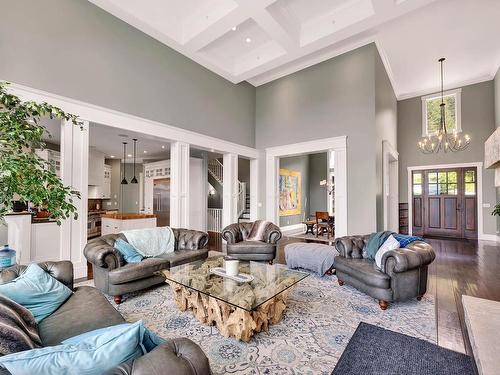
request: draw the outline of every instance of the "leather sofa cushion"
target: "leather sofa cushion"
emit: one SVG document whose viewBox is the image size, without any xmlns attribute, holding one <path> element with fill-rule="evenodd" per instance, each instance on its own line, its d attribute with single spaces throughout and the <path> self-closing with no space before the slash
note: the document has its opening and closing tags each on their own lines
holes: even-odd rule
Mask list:
<svg viewBox="0 0 500 375">
<path fill-rule="evenodd" d="M 242 241 L 236 243 L 227 245 L 228 253 L 239 254 L 261 254 L 274 253 L 276 245 L 264 242 L 258 241 Z"/>
<path fill-rule="evenodd" d="M 367 285 L 379 288 L 386 289 L 390 289 L 390 277 L 387 275 L 374 268 L 374 264 L 373 260 L 365 259 L 350 259 L 339 256 L 335 258 L 334 266 L 336 270 L 345 273 Z"/>
<path fill-rule="evenodd" d="M 58 309 L 51 315 L 40 322 L 39 327 L 39 333 L 44 346 L 48 346 L 59 345 L 63 340 L 90 331 L 126 322 L 121 315 L 115 310 L 100 291 L 92 287 L 83 286 L 75 289 L 73 295 Z"/>
<path fill-rule="evenodd" d="M 170 267 L 174 267 L 183 264 L 199 260 L 204 259 L 208 256 L 208 249 L 200 249 L 198 250 L 182 250 L 176 251 L 172 253 L 160 255 L 159 258 L 166 260 L 168 260 Z"/>
<path fill-rule="evenodd" d="M 169 269 L 170 265 L 169 259 L 160 257 L 155 257 L 153 258 L 147 258 L 138 263 L 131 263 L 115 269 L 109 272 L 109 282 L 112 284 L 121 284 L 145 278 L 152 276 L 156 272 L 166 269 Z"/>
</svg>

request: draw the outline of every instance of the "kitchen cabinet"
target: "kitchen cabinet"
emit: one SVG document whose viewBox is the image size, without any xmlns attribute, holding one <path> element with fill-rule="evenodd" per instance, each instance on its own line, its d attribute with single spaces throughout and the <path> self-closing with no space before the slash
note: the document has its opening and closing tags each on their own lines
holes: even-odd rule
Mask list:
<svg viewBox="0 0 500 375">
<path fill-rule="evenodd" d="M 154 214 L 154 180 L 159 179 L 170 178 L 170 160 L 165 160 L 163 161 L 159 161 L 157 162 L 144 164 L 144 208 L 143 212 L 147 214 Z"/>
<path fill-rule="evenodd" d="M 139 218 L 133 219 L 123 219 L 108 217 L 102 217 L 101 235 L 116 234 L 122 231 L 127 230 L 137 229 L 152 228 L 156 227 L 156 217 L 151 217 L 141 218 L 141 215 L 135 215 Z"/>
<path fill-rule="evenodd" d="M 102 183 L 99 185 L 91 185 L 89 182 L 88 191 L 88 199 L 111 199 L 111 182 L 112 168 L 110 165 L 104 164 L 101 171 L 102 177 Z M 90 165 L 89 167 L 89 179 L 90 177 Z"/>
<path fill-rule="evenodd" d="M 104 153 L 100 152 L 92 147 L 89 150 L 88 173 L 88 186 L 102 186 L 104 182 L 104 172 L 105 162 Z"/>
<path fill-rule="evenodd" d="M 55 222 L 43 222 L 39 223 L 33 223 L 31 226 L 31 240 L 30 261 L 35 262 L 53 261 L 54 260 L 60 259 L 61 239 L 61 227 Z"/>
<path fill-rule="evenodd" d="M 52 150 L 47 149 L 41 150 L 42 149 L 38 149 L 34 151 L 38 156 L 47 161 L 51 163 L 52 163 L 52 169 L 60 179 L 61 176 L 61 169 L 60 152 Z"/>
</svg>

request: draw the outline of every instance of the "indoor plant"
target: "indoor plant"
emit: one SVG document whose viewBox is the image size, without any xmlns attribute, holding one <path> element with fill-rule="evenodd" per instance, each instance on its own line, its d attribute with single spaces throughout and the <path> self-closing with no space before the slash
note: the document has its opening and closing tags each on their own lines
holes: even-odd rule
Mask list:
<svg viewBox="0 0 500 375">
<path fill-rule="evenodd" d="M 40 124 L 40 118 L 45 117 L 56 118 L 68 121 L 77 126 L 82 126 L 77 116 L 66 113 L 59 108 L 48 104 L 22 100 L 18 97 L 8 92 L 6 82 L 0 82 L 0 219 L 12 211 L 13 201 L 29 202 L 36 207 L 43 208 L 49 212 L 51 217 L 60 224 L 62 220 L 71 217 L 77 218 L 76 208 L 73 204 L 73 199 L 80 198 L 80 194 L 69 186 L 65 186 L 56 174 L 52 164 L 36 154 L 35 149 L 45 149 L 45 143 L 43 139 L 47 132 L 44 126 Z"/>
</svg>

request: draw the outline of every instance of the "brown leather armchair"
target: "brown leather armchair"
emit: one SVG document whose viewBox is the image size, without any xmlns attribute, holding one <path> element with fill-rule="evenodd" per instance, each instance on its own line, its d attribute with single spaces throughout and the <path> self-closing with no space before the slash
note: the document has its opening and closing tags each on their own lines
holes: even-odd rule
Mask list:
<svg viewBox="0 0 500 375">
<path fill-rule="evenodd" d="M 223 229 L 222 234 L 222 238 L 227 241 L 227 254 L 232 257 L 242 260 L 265 261 L 272 263 L 276 256 L 277 247 L 277 243 L 282 236 L 282 234 L 278 226 L 269 223 L 264 235 L 265 241 L 248 241 L 247 238 L 254 222 L 243 222 L 232 224 Z"/>
<path fill-rule="evenodd" d="M 120 252 L 114 249 L 114 242 L 119 238 L 127 241 L 123 234 L 110 234 L 89 241 L 84 250 L 84 254 L 88 261 L 92 264 L 95 286 L 105 294 L 113 296 L 117 304 L 121 303 L 122 295 L 128 293 L 144 289 L 154 285 L 164 283 L 165 277 L 158 272 L 174 266 L 208 258 L 208 234 L 204 232 L 186 229 L 178 229 L 172 228 L 175 236 L 175 252 L 151 258 L 146 258 L 139 263 L 127 264 Z"/>
</svg>

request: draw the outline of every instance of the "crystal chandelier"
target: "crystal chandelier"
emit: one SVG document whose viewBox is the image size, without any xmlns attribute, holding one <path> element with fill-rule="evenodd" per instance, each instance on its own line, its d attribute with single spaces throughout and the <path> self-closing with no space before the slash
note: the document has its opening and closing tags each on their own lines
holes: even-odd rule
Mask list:
<svg viewBox="0 0 500 375">
<path fill-rule="evenodd" d="M 446 58 L 440 58 L 439 60 L 441 72 L 441 93 L 440 116 L 440 125 L 438 131 L 425 137 L 422 137 L 418 144 L 419 150 L 425 154 L 437 153 L 442 149 L 445 153 L 449 151 L 454 152 L 461 151 L 467 148 L 470 143 L 470 137 L 466 133 L 462 138 L 462 134 L 458 134 L 456 126 L 452 133 L 448 133 L 446 126 L 446 119 L 444 97 L 443 70 L 443 63 Z"/>
</svg>

